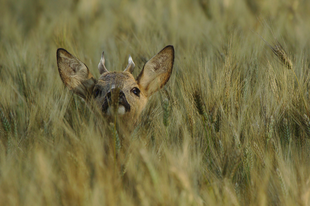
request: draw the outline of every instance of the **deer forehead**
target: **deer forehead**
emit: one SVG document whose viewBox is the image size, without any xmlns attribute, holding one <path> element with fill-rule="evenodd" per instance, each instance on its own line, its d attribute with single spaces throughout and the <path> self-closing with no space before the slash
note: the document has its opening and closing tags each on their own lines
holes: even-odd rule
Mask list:
<svg viewBox="0 0 310 206">
<path fill-rule="evenodd" d="M 104 86 L 109 86 L 111 90 L 117 87 L 120 88 L 136 86 L 137 85 L 136 81 L 131 73 L 127 72 L 107 72 L 103 74 L 99 77 L 98 84 L 100 84 Z"/>
</svg>

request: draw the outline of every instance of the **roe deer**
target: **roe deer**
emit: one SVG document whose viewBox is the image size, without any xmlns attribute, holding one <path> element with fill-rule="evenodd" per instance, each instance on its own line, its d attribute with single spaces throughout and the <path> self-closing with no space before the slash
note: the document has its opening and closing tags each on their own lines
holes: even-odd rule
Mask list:
<svg viewBox="0 0 310 206">
<path fill-rule="evenodd" d="M 122 72 L 110 72 L 106 69 L 105 64 L 104 54 L 103 52 L 98 67 L 100 76 L 98 80 L 95 79 L 85 64 L 64 49 L 60 48 L 57 51 L 57 63 L 60 76 L 65 85 L 76 94 L 80 96 L 86 101 L 88 102 L 92 99 L 107 118 L 117 116 L 117 118 L 128 124 L 134 125 L 147 103 L 149 97 L 167 83 L 171 75 L 174 61 L 174 46 L 168 45 L 146 63 L 137 78 L 135 79 L 132 74 L 135 65 L 131 57 L 129 56 L 127 68 Z"/>
</svg>

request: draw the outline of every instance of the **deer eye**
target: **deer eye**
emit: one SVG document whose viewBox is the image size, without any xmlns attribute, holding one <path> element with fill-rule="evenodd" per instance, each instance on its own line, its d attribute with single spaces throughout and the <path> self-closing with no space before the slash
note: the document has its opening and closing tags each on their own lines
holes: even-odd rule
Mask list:
<svg viewBox="0 0 310 206">
<path fill-rule="evenodd" d="M 95 98 L 100 94 L 100 90 L 97 88 L 96 88 L 93 93 L 93 94 Z"/>
<path fill-rule="evenodd" d="M 140 90 L 136 87 L 135 87 L 130 91 L 133 93 L 137 96 L 140 97 Z"/>
</svg>

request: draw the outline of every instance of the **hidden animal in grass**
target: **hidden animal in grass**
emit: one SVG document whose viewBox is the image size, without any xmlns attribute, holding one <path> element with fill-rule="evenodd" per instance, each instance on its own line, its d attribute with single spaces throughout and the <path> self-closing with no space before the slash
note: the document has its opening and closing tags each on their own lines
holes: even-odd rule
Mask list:
<svg viewBox="0 0 310 206">
<path fill-rule="evenodd" d="M 98 67 L 100 77 L 97 79 L 92 75 L 86 65 L 77 58 L 61 47 L 57 51 L 57 63 L 60 76 L 64 84 L 74 93 L 78 95 L 87 102 L 92 101 L 102 114 L 109 119 L 113 119 L 115 116 L 130 125 L 135 125 L 141 113 L 147 104 L 149 97 L 166 84 L 170 77 L 172 72 L 174 60 L 174 46 L 168 45 L 148 61 L 145 64 L 140 73 L 136 78 L 132 75 L 135 65 L 131 57 L 129 57 L 127 66 L 123 72 L 110 71 L 106 70 L 104 54 L 103 52 Z"/>
</svg>

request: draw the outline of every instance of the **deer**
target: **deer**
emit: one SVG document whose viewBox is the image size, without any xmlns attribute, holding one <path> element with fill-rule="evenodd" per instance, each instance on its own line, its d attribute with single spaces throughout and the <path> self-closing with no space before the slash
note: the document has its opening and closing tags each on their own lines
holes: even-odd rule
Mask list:
<svg viewBox="0 0 310 206">
<path fill-rule="evenodd" d="M 150 97 L 167 83 L 172 73 L 174 61 L 174 48 L 172 45 L 168 45 L 145 63 L 140 73 L 135 79 L 132 74 L 136 65 L 130 55 L 128 59 L 128 64 L 124 71 L 107 71 L 105 64 L 104 52 L 103 51 L 98 65 L 98 69 L 100 75 L 98 79 L 94 78 L 86 65 L 76 57 L 71 54 L 66 50 L 62 48 L 57 48 L 57 63 L 58 69 L 61 79 L 65 86 L 75 94 L 81 97 L 86 103 L 90 102 L 94 102 L 99 112 L 110 121 L 116 118 L 129 127 L 134 127 L 137 123 L 140 116 L 147 104 Z"/>
</svg>

